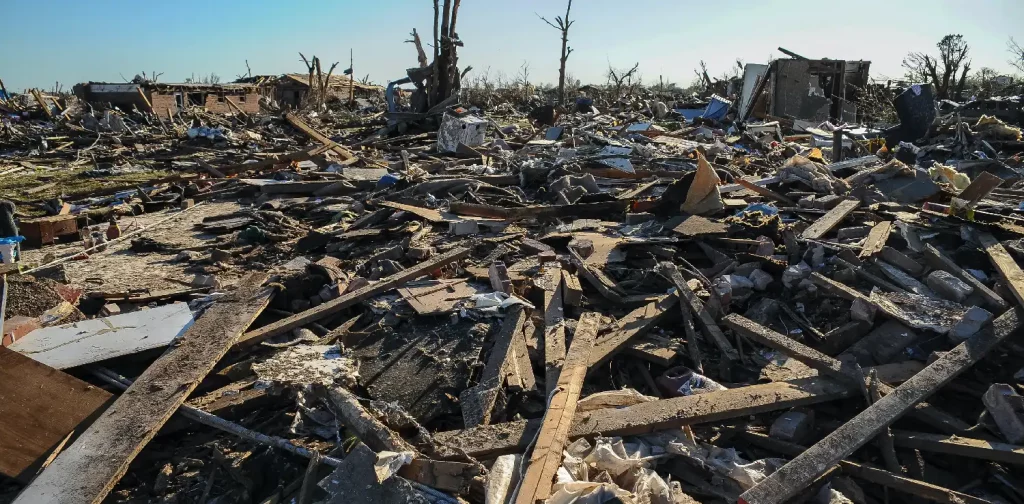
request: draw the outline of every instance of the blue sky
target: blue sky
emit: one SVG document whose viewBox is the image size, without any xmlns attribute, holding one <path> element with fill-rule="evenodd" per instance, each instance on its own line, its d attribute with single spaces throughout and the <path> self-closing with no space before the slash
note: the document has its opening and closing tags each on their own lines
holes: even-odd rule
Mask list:
<svg viewBox="0 0 1024 504">
<path fill-rule="evenodd" d="M 354 0 L 143 1 L 102 0 L 1 0 L 0 15 L 5 21 L 0 32 L 0 77 L 11 91 L 35 86 L 50 89 L 58 80 L 66 87 L 87 80 L 119 82 L 145 70 L 163 72 L 161 82 L 183 81 L 187 76 L 217 73 L 226 82 L 245 72 L 246 58 L 256 75 L 304 71 L 298 52 L 320 56 L 324 63 L 340 61 L 339 69 L 347 67 L 350 47 L 355 50 L 355 73 L 379 83 L 404 76 L 404 69 L 416 65 L 415 49 L 404 41 L 414 26 L 429 41 L 433 14 L 431 0 L 358 1 Z M 728 71 L 736 58 L 759 63 L 782 56 L 776 48 L 781 46 L 805 56 L 871 60 L 873 76 L 900 77 L 902 57 L 910 50 L 931 51 L 945 33 L 962 33 L 972 46 L 973 69 L 988 66 L 1008 73 L 1006 42 L 1011 35 L 1024 44 L 1024 0 L 927 1 L 873 0 L 833 3 L 843 9 L 837 16 L 820 1 L 770 0 L 719 2 L 680 0 L 575 0 L 571 17 L 577 21 L 570 33 L 569 73 L 585 82 L 602 82 L 609 62 L 616 67 L 630 67 L 637 62 L 645 82 L 656 82 L 660 76 L 683 85 L 692 81 L 699 60 L 705 60 L 713 77 Z M 463 0 L 456 30 L 466 45 L 460 52 L 460 66 L 473 65 L 472 74 L 513 77 L 525 60 L 529 62 L 532 82 L 557 82 L 559 33 L 536 18 L 535 12 L 552 19 L 565 12 L 562 0 Z"/>
</svg>

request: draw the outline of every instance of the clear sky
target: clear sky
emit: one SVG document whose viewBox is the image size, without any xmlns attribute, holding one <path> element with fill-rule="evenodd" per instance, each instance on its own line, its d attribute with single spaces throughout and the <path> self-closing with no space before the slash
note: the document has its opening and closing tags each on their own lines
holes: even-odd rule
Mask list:
<svg viewBox="0 0 1024 504">
<path fill-rule="evenodd" d="M 431 0 L 170 0 L 0 0 L 0 77 L 11 91 L 31 87 L 52 88 L 57 80 L 67 88 L 82 80 L 121 82 L 144 70 L 162 72 L 161 82 L 183 81 L 187 76 L 217 73 L 225 83 L 244 73 L 247 58 L 255 75 L 305 71 L 297 52 L 320 56 L 324 64 L 340 60 L 339 71 L 347 67 L 350 47 L 355 51 L 355 75 L 380 83 L 402 77 L 406 68 L 417 65 L 414 46 L 403 43 L 414 26 L 427 42 L 431 37 L 433 12 Z M 656 82 L 660 75 L 683 86 L 691 82 L 700 59 L 705 61 L 713 78 L 730 69 L 737 57 L 749 63 L 764 63 L 772 57 L 782 57 L 779 46 L 811 58 L 863 59 L 872 61 L 872 76 L 900 77 L 902 57 L 909 51 L 935 51 L 935 43 L 946 33 L 962 33 L 972 47 L 973 68 L 990 67 L 1008 73 L 1006 42 L 1011 35 L 1024 45 L 1024 0 L 864 0 L 831 3 L 839 12 L 820 1 L 773 0 L 695 1 L 687 0 L 575 0 L 571 17 L 576 21 L 570 33 L 569 73 L 587 83 L 602 83 L 608 66 L 631 67 L 636 61 L 645 82 Z M 524 61 L 529 62 L 531 82 L 557 82 L 559 32 L 537 19 L 535 12 L 552 19 L 565 11 L 563 0 L 462 0 L 456 29 L 466 46 L 460 50 L 460 66 L 473 65 L 472 74 L 514 76 Z"/>
</svg>

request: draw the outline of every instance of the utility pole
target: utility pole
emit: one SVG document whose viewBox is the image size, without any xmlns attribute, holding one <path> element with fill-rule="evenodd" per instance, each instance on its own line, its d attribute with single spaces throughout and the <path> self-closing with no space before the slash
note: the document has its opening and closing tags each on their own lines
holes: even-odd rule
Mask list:
<svg viewBox="0 0 1024 504">
<path fill-rule="evenodd" d="M 350 82 L 350 108 L 354 108 L 355 105 L 354 100 L 354 63 L 353 50 L 354 49 L 350 48 L 350 66 L 349 70 Z"/>
</svg>

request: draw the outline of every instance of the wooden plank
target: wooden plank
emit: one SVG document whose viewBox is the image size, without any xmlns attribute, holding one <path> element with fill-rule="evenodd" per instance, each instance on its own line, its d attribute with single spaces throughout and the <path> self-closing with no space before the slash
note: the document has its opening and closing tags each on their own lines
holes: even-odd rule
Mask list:
<svg viewBox="0 0 1024 504">
<path fill-rule="evenodd" d="M 69 447 L 20 494 L 15 502 L 21 504 L 45 502 L 59 504 L 100 503 L 127 470 L 130 463 L 223 356 L 251 322 L 263 311 L 272 296 L 273 289 L 261 287 L 268 276 L 264 273 L 255 273 L 243 279 L 237 289 L 218 301 L 160 358 L 155 362 Z"/>
<path fill-rule="evenodd" d="M 536 386 L 536 379 L 533 372 L 532 364 L 530 359 L 526 335 L 523 330 L 513 336 L 510 360 L 511 360 L 506 373 L 506 383 L 509 388 L 521 391 L 533 390 Z"/>
<path fill-rule="evenodd" d="M 819 240 L 835 227 L 860 206 L 860 200 L 844 200 L 816 221 L 801 234 L 801 238 L 807 240 Z"/>
<path fill-rule="evenodd" d="M 881 258 L 885 261 L 904 270 L 914 276 L 920 276 L 924 271 L 924 266 L 894 248 L 886 246 L 882 248 Z"/>
<path fill-rule="evenodd" d="M 679 296 L 674 293 L 660 297 L 657 301 L 649 303 L 631 312 L 618 321 L 616 330 L 597 341 L 590 352 L 589 365 L 593 370 L 606 363 L 626 345 L 633 338 L 647 331 L 658 323 L 670 313 L 671 308 L 679 302 Z"/>
<path fill-rule="evenodd" d="M 238 346 L 245 348 L 254 346 L 274 336 L 290 331 L 338 312 L 365 300 L 400 286 L 407 282 L 468 256 L 471 251 L 466 248 L 458 248 L 454 250 L 411 268 L 401 271 L 382 280 L 313 308 L 304 311 L 247 333 L 238 342 Z"/>
<path fill-rule="evenodd" d="M 346 160 L 356 157 L 352 152 L 311 127 L 294 114 L 289 112 L 285 114 L 285 120 L 294 127 L 313 139 L 328 147 L 334 152 Z"/>
<path fill-rule="evenodd" d="M 997 176 L 988 172 L 982 172 L 956 197 L 966 201 L 966 207 L 970 209 L 1005 181 Z"/>
<path fill-rule="evenodd" d="M 151 103 L 140 85 L 140 87 L 135 88 L 148 109 L 150 113 L 156 113 Z M 157 113 L 157 119 L 159 122 L 159 116 Z"/>
<path fill-rule="evenodd" d="M 509 367 L 514 364 L 513 339 L 517 336 L 522 337 L 522 332 L 527 316 L 521 305 L 516 305 L 511 308 L 494 340 L 494 344 L 492 348 L 478 385 L 464 390 L 459 396 L 462 406 L 464 423 L 469 427 L 490 423 L 491 415 L 498 395 L 496 392 L 506 380 Z"/>
<path fill-rule="evenodd" d="M 883 221 L 872 227 L 858 255 L 859 259 L 866 259 L 880 252 L 884 246 L 892 230 L 893 221 Z"/>
<path fill-rule="evenodd" d="M 742 335 L 770 348 L 781 351 L 825 375 L 840 380 L 845 380 L 853 386 L 866 390 L 862 372 L 854 361 L 838 360 L 806 346 L 788 337 L 773 331 L 737 314 L 729 314 L 722 320 L 730 329 Z M 949 433 L 960 433 L 969 428 L 968 424 L 950 414 L 922 401 L 913 406 L 913 414 L 920 420 Z M 881 393 L 887 395 L 892 393 L 894 389 L 883 381 L 878 388 Z"/>
<path fill-rule="evenodd" d="M 544 342 L 545 374 L 545 386 L 547 395 L 551 394 L 555 387 L 566 355 L 566 337 L 565 333 L 562 284 L 563 270 L 558 267 L 547 267 L 542 278 L 543 290 Z"/>
<path fill-rule="evenodd" d="M 594 410 L 577 415 L 569 434 L 571 439 L 599 434 L 603 436 L 637 435 L 690 425 L 712 422 L 860 396 L 860 390 L 846 383 L 822 377 L 808 377 L 789 381 L 760 384 L 703 394 L 666 399 L 638 404 L 630 407 Z M 470 456 L 487 457 L 508 453 L 520 453 L 527 448 L 540 429 L 541 420 L 535 419 L 527 421 L 517 421 L 435 434 L 435 440 L 444 445 L 464 449 Z M 876 369 L 880 380 L 898 382 L 912 377 L 916 369 L 903 366 L 889 365 L 864 370 Z"/>
<path fill-rule="evenodd" d="M 567 443 L 570 430 L 589 363 L 591 351 L 600 323 L 601 315 L 593 312 L 587 312 L 580 317 L 573 340 L 557 382 L 557 386 L 549 401 L 541 426 L 535 447 L 527 464 L 526 472 L 517 495 L 516 504 L 533 504 L 538 501 L 545 500 L 550 496 L 554 478 L 557 470 L 561 465 L 563 449 Z"/>
<path fill-rule="evenodd" d="M 1008 288 L 1020 304 L 1024 305 L 1024 273 L 1015 261 L 997 239 L 991 234 L 986 232 L 978 233 L 978 238 L 982 246 L 985 250 L 990 260 L 1006 283 Z"/>
<path fill-rule="evenodd" d="M 684 280 L 678 270 L 670 263 L 662 263 L 664 272 L 669 276 L 677 291 L 681 295 L 684 305 L 690 309 L 696 317 L 703 334 L 720 350 L 723 361 L 731 364 L 739 360 L 739 354 L 718 326 L 714 319 Z"/>
<path fill-rule="evenodd" d="M 112 394 L 0 345 L 0 474 L 28 482 L 50 452 L 74 431 L 108 403 Z"/>
<path fill-rule="evenodd" d="M 622 192 L 622 193 L 615 197 L 620 200 L 631 200 L 637 198 L 639 195 L 653 187 L 661 182 L 660 180 L 655 180 L 650 182 L 643 184 L 636 188 Z"/>
<path fill-rule="evenodd" d="M 893 435 L 895 443 L 900 446 L 920 450 L 981 459 L 990 461 L 1024 465 L 1024 446 L 1015 445 L 959 436 L 951 436 L 894 430 Z"/>
<path fill-rule="evenodd" d="M 445 221 L 441 214 L 436 210 L 410 205 L 403 204 L 395 202 L 382 200 L 378 200 L 372 203 L 382 206 L 407 212 L 434 223 L 440 223 Z"/>
<path fill-rule="evenodd" d="M 779 202 L 791 207 L 795 207 L 798 205 L 795 202 L 776 192 L 743 179 L 735 179 L 735 182 L 743 187 L 760 195 Z"/>
<path fill-rule="evenodd" d="M 926 259 L 934 268 L 942 270 L 952 274 L 959 278 L 973 287 L 991 308 L 996 309 L 998 314 L 1010 307 L 1009 303 L 978 279 L 962 268 L 953 260 L 944 254 L 931 244 L 925 244 L 925 249 L 924 254 Z"/>
<path fill-rule="evenodd" d="M 909 478 L 875 467 L 846 460 L 838 462 L 844 473 L 862 480 L 902 491 L 910 495 L 924 497 L 931 500 L 947 504 L 992 504 L 990 501 L 925 482 Z M 758 446 L 790 456 L 796 456 L 805 451 L 806 447 L 776 439 L 760 433 L 746 431 L 738 434 L 742 439 Z"/>
<path fill-rule="evenodd" d="M 955 347 L 889 394 L 867 408 L 819 442 L 742 495 L 740 500 L 749 504 L 779 503 L 788 499 L 810 484 L 834 465 L 874 438 L 917 403 L 923 400 L 982 358 L 986 353 L 1019 330 L 1024 319 L 1024 309 L 1014 308 L 993 321 L 993 325 Z"/>
</svg>

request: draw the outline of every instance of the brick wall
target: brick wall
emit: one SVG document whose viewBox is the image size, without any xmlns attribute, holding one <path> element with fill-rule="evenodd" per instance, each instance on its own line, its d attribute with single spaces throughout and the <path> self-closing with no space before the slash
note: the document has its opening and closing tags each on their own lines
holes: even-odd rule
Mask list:
<svg viewBox="0 0 1024 504">
<path fill-rule="evenodd" d="M 177 106 L 175 98 L 173 94 L 167 94 L 156 92 L 151 92 L 148 97 L 155 113 L 159 113 L 162 117 L 166 117 L 167 111 L 169 108 L 173 113 L 177 111 Z"/>
<path fill-rule="evenodd" d="M 244 95 L 228 95 L 234 104 L 247 113 L 254 114 L 259 113 L 259 94 L 254 92 Z M 205 106 L 207 110 L 213 113 L 223 114 L 236 113 L 236 110 L 227 103 L 223 95 L 219 95 L 211 93 L 206 96 Z"/>
</svg>

